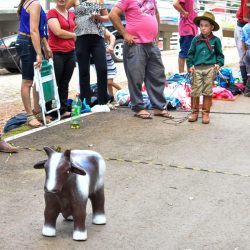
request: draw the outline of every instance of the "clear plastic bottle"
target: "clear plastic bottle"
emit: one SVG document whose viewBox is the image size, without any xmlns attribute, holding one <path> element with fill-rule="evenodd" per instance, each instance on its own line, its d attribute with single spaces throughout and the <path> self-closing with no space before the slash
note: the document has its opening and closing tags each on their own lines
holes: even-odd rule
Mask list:
<svg viewBox="0 0 250 250">
<path fill-rule="evenodd" d="M 81 99 L 80 98 L 78 93 L 72 103 L 71 118 L 71 128 L 75 129 L 79 129 L 80 127 L 80 117 L 82 105 Z"/>
</svg>

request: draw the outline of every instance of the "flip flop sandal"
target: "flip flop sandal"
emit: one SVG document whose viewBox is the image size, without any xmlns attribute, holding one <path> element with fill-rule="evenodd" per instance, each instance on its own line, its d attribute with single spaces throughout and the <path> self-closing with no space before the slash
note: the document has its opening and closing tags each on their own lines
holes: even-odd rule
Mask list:
<svg viewBox="0 0 250 250">
<path fill-rule="evenodd" d="M 164 112 L 160 113 L 155 113 L 154 116 L 158 116 L 170 119 L 171 119 L 175 118 L 167 112 Z"/>
<path fill-rule="evenodd" d="M 41 126 L 42 125 L 36 117 L 35 115 L 28 115 L 27 118 L 27 125 L 31 127 L 32 128 L 37 128 Z M 36 121 L 40 123 L 37 123 L 37 125 L 30 123 L 35 120 L 36 120 L 38 120 Z"/>
<path fill-rule="evenodd" d="M 133 115 L 135 116 L 135 117 L 143 119 L 152 119 L 152 115 L 149 113 L 141 113 L 139 114 L 137 113 Z"/>
<path fill-rule="evenodd" d="M 38 121 L 43 123 L 44 121 L 43 122 L 43 117 L 42 112 L 38 112 L 37 114 L 33 109 L 33 113 L 36 118 Z M 45 116 L 46 120 L 46 122 L 47 124 L 51 122 L 52 121 L 52 117 Z"/>
<path fill-rule="evenodd" d="M 61 119 L 65 119 L 71 117 L 71 113 L 70 112 L 66 112 L 61 115 Z"/>
<path fill-rule="evenodd" d="M 116 106 L 110 103 L 107 104 L 111 111 L 112 110 L 117 110 Z"/>
</svg>

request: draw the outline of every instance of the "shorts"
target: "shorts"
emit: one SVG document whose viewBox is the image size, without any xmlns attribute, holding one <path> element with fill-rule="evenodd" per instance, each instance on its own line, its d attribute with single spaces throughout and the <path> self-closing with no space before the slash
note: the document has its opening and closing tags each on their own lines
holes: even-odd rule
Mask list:
<svg viewBox="0 0 250 250">
<path fill-rule="evenodd" d="M 117 69 L 115 64 L 110 53 L 106 53 L 107 69 L 107 77 L 108 81 L 110 79 L 114 79 L 116 77 L 117 73 Z"/>
<path fill-rule="evenodd" d="M 205 96 L 212 96 L 213 94 L 212 87 L 216 74 L 214 67 L 214 65 L 201 65 L 199 66 L 195 66 L 195 71 L 193 75 L 193 80 L 191 90 L 191 96 L 194 97 L 198 97 L 202 95 Z"/>
<path fill-rule="evenodd" d="M 188 51 L 191 45 L 191 43 L 193 39 L 196 36 L 190 35 L 186 36 L 181 36 L 179 40 L 180 46 L 179 58 L 187 58 Z"/>
<path fill-rule="evenodd" d="M 22 65 L 22 79 L 25 80 L 33 80 L 34 76 L 34 62 L 36 62 L 36 53 L 33 46 L 31 39 L 31 37 L 26 36 L 19 34 L 16 41 L 16 49 L 17 53 L 20 57 Z"/>
</svg>

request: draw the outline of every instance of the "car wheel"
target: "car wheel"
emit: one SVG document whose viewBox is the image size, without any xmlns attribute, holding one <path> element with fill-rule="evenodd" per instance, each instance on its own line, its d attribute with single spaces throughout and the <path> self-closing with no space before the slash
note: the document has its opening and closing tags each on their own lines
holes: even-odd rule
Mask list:
<svg viewBox="0 0 250 250">
<path fill-rule="evenodd" d="M 125 40 L 121 39 L 117 39 L 115 43 L 114 48 L 112 55 L 113 60 L 116 62 L 122 62 L 123 60 L 123 41 Z"/>
<path fill-rule="evenodd" d="M 16 68 L 5 68 L 11 73 L 16 73 L 20 71 Z"/>
</svg>

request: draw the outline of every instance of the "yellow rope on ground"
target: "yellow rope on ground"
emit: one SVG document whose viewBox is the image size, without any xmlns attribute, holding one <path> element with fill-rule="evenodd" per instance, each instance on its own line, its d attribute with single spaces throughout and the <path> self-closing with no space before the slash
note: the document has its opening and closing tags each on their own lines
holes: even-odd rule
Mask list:
<svg viewBox="0 0 250 250">
<path fill-rule="evenodd" d="M 152 165 L 164 167 L 168 168 L 172 168 L 184 170 L 190 170 L 200 172 L 204 172 L 216 174 L 230 175 L 244 177 L 250 177 L 250 175 L 245 174 L 235 173 L 224 171 L 220 171 L 213 169 L 206 169 L 195 167 L 188 167 L 180 165 L 176 165 L 159 163 L 152 162 L 147 161 L 133 160 L 118 158 L 105 157 L 103 158 L 107 161 L 115 161 L 127 163 L 143 164 L 148 165 Z M 28 147 L 19 147 L 17 148 L 24 149 L 34 151 L 43 151 L 43 149 L 39 149 Z M 60 146 L 50 146 L 57 152 L 61 152 L 62 150 Z M 9 154 L 8 158 L 6 159 L 5 163 L 8 162 L 8 161 L 12 155 L 13 154 Z"/>
</svg>

